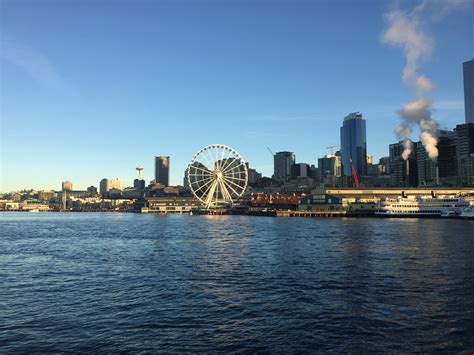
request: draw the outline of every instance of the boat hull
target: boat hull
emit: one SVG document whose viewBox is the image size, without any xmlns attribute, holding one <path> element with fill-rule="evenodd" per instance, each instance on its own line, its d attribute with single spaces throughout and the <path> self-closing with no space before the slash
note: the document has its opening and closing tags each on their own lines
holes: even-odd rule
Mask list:
<svg viewBox="0 0 474 355">
<path fill-rule="evenodd" d="M 379 217 L 390 218 L 440 218 L 442 213 L 393 213 L 379 212 L 375 212 L 375 216 Z"/>
</svg>

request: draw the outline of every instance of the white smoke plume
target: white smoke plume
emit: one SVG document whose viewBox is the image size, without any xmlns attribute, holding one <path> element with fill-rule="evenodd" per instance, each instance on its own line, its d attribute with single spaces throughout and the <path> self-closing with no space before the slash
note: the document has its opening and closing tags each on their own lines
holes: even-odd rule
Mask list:
<svg viewBox="0 0 474 355">
<path fill-rule="evenodd" d="M 404 149 L 402 156 L 403 160 L 407 160 L 412 151 L 412 142 L 410 139 L 406 139 L 403 143 Z"/>
<path fill-rule="evenodd" d="M 399 140 L 404 140 L 404 151 L 402 156 L 406 161 L 412 150 L 411 140 L 408 139 L 412 132 L 414 127 L 418 127 L 420 131 L 420 139 L 430 158 L 435 161 L 438 156 L 437 141 L 438 124 L 432 116 L 430 100 L 426 99 L 425 94 L 432 91 L 435 87 L 434 81 L 418 73 L 420 62 L 429 59 L 433 51 L 435 44 L 434 40 L 424 33 L 421 28 L 426 22 L 438 20 L 453 10 L 469 7 L 469 0 L 424 0 L 409 13 L 396 9 L 385 14 L 387 27 L 381 36 L 381 42 L 402 47 L 406 62 L 403 72 L 402 78 L 405 84 L 415 92 L 416 99 L 402 106 L 398 112 L 401 119 L 400 125 L 393 130 Z"/>
<path fill-rule="evenodd" d="M 402 47 L 406 62 L 403 72 L 402 79 L 406 85 L 414 90 L 416 95 L 416 99 L 402 106 L 398 111 L 401 121 L 399 126 L 395 128 L 394 132 L 399 140 L 404 140 L 404 150 L 402 156 L 405 161 L 412 152 L 412 142 L 408 139 L 412 132 L 414 127 L 418 127 L 420 131 L 420 139 L 430 158 L 434 160 L 438 157 L 438 150 L 436 146 L 438 142 L 437 133 L 437 129 L 438 125 L 431 115 L 431 102 L 424 95 L 435 88 L 434 82 L 425 76 L 418 73 L 420 61 L 428 59 L 433 51 L 434 45 L 433 39 L 427 36 L 421 29 L 421 21 L 423 12 L 426 6 L 425 0 L 410 13 L 406 13 L 399 10 L 395 10 L 386 14 L 386 18 L 388 25 L 386 29 L 382 34 L 382 42 Z"/>
<path fill-rule="evenodd" d="M 438 142 L 438 140 L 432 135 L 429 132 L 425 131 L 420 134 L 420 139 L 424 147 L 427 152 L 430 159 L 435 160 L 437 159 L 438 155 L 438 150 L 436 146 Z"/>
</svg>

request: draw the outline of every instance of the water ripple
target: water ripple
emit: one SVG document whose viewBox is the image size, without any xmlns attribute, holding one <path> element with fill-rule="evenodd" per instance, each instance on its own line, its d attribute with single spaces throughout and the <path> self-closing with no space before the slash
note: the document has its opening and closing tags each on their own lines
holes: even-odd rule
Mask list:
<svg viewBox="0 0 474 355">
<path fill-rule="evenodd" d="M 104 213 L 91 214 L 59 213 L 39 214 L 1 213 L 0 221 L 0 353 L 91 352 L 350 352 L 473 352 L 474 341 L 474 223 L 467 221 L 424 220 L 253 218 L 234 216 L 169 216 Z"/>
</svg>

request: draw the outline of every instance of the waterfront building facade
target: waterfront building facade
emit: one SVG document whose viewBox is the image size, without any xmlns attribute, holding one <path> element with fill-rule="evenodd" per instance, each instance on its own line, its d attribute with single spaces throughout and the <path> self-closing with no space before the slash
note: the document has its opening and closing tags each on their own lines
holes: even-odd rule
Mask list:
<svg viewBox="0 0 474 355">
<path fill-rule="evenodd" d="M 201 204 L 197 199 L 191 196 L 182 196 L 174 195 L 176 196 L 166 195 L 168 196 L 154 197 L 146 197 L 146 207 L 141 212 L 156 213 L 190 213 L 194 209 L 198 208 Z"/>
<path fill-rule="evenodd" d="M 360 176 L 365 176 L 366 174 L 367 161 L 366 126 L 366 122 L 363 118 L 361 112 L 354 112 L 345 117 L 341 128 L 340 129 L 341 152 L 342 166 L 342 172 L 344 176 L 352 176 L 351 160 L 356 172 Z"/>
</svg>

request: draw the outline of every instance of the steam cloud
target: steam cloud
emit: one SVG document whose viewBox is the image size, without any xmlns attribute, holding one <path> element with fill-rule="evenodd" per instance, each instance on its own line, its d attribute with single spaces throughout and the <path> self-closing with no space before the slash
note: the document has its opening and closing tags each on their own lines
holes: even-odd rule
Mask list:
<svg viewBox="0 0 474 355">
<path fill-rule="evenodd" d="M 431 101 L 424 95 L 435 88 L 434 82 L 425 76 L 418 73 L 419 66 L 419 62 L 430 57 L 434 47 L 434 41 L 420 30 L 421 22 L 421 16 L 425 7 L 426 1 L 409 13 L 405 13 L 399 10 L 395 10 L 386 14 L 386 19 L 388 23 L 387 29 L 382 34 L 382 42 L 402 47 L 406 61 L 402 78 L 405 84 L 415 91 L 416 97 L 414 100 L 406 104 L 402 105 L 398 112 L 401 119 L 399 126 L 395 128 L 394 132 L 398 140 L 404 140 L 404 150 L 402 154 L 402 159 L 407 160 L 412 151 L 412 143 L 409 137 L 413 131 L 413 127 L 418 127 L 420 131 L 420 139 L 431 160 L 436 160 L 438 156 L 438 151 L 437 146 L 438 140 L 437 136 L 438 124 L 432 116 L 431 105 Z"/>
<path fill-rule="evenodd" d="M 425 34 L 421 29 L 422 25 L 440 20 L 453 11 L 469 8 L 472 0 L 423 0 L 409 13 L 396 9 L 385 14 L 387 27 L 381 36 L 381 42 L 401 47 L 403 51 L 406 61 L 402 77 L 404 83 L 414 91 L 416 96 L 414 100 L 402 106 L 398 111 L 401 121 L 398 127 L 393 130 L 398 139 L 404 141 L 404 150 L 402 156 L 405 161 L 412 152 L 412 143 L 409 138 L 412 133 L 414 127 L 418 127 L 420 131 L 420 139 L 430 159 L 436 160 L 438 156 L 437 142 L 438 124 L 432 116 L 431 103 L 425 95 L 435 89 L 435 83 L 427 77 L 418 73 L 420 62 L 430 58 L 435 45 L 434 40 Z"/>
<path fill-rule="evenodd" d="M 404 142 L 404 150 L 402 154 L 402 158 L 405 160 L 407 160 L 412 151 L 412 144 L 411 140 L 407 139 Z"/>
</svg>

